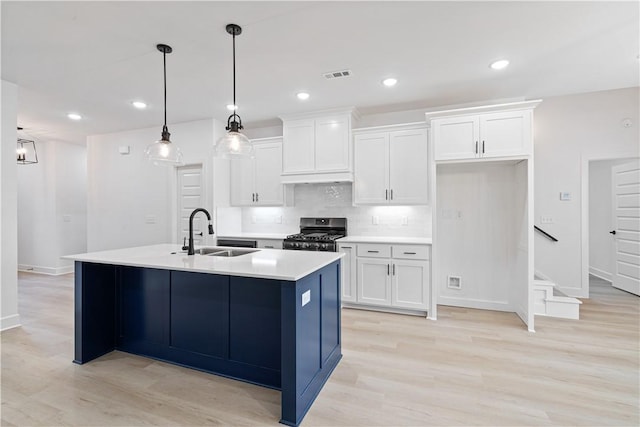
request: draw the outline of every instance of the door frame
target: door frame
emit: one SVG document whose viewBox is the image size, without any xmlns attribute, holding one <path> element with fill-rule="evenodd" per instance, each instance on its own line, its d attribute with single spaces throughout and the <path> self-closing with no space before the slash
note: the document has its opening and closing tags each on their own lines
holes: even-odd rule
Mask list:
<svg viewBox="0 0 640 427">
<path fill-rule="evenodd" d="M 581 155 L 581 222 L 580 226 L 581 230 L 581 286 L 579 298 L 589 298 L 589 166 L 591 161 L 605 160 L 626 159 L 630 161 L 640 158 L 639 152 L 622 151 L 617 152 L 606 152 Z"/>
<path fill-rule="evenodd" d="M 200 167 L 202 176 L 202 191 L 201 195 L 205 208 L 209 209 L 210 203 L 207 181 L 207 170 L 205 162 L 195 162 L 193 163 L 187 163 L 183 165 L 174 167 L 171 180 L 171 226 L 171 242 L 175 244 L 183 244 L 177 240 L 177 232 L 178 228 L 177 224 L 178 220 L 178 173 L 181 168 L 196 167 Z M 210 211 L 211 215 L 214 216 L 214 212 Z"/>
</svg>

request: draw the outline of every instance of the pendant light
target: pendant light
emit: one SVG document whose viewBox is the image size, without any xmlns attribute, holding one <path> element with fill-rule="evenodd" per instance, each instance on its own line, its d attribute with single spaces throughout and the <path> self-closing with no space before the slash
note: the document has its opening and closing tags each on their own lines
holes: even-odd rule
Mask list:
<svg viewBox="0 0 640 427">
<path fill-rule="evenodd" d="M 172 165 L 179 166 L 184 164 L 181 150 L 174 144 L 170 140 L 170 134 L 167 127 L 166 100 L 166 54 L 172 53 L 172 48 L 164 44 L 158 44 L 157 49 L 163 53 L 164 75 L 164 122 L 161 139 L 147 146 L 144 154 L 147 159 L 157 165 Z"/>
<path fill-rule="evenodd" d="M 225 158 L 242 158 L 253 157 L 254 153 L 253 146 L 248 138 L 240 132 L 243 128 L 241 118 L 237 113 L 236 92 L 236 75 L 235 52 L 235 37 L 241 34 L 242 30 L 241 27 L 235 24 L 227 24 L 226 29 L 227 33 L 231 34 L 233 39 L 233 104 L 235 108 L 232 115 L 229 116 L 226 128 L 228 132 L 218 140 L 215 146 L 215 156 Z"/>
<path fill-rule="evenodd" d="M 35 141 L 24 138 L 18 136 L 17 141 L 17 147 L 16 151 L 17 159 L 17 164 L 21 165 L 34 164 L 38 164 L 38 158 L 35 143 Z M 20 132 L 24 129 L 21 127 L 17 127 L 18 132 Z"/>
</svg>

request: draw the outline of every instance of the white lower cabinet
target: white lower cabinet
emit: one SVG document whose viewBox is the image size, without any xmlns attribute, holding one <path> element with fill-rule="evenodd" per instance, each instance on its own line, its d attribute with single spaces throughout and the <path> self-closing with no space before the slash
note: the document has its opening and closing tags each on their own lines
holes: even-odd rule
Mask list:
<svg viewBox="0 0 640 427">
<path fill-rule="evenodd" d="M 355 245 L 349 244 L 338 244 L 338 251 L 347 254 L 342 258 L 341 267 L 341 298 L 342 302 L 356 302 L 356 284 Z"/>
<path fill-rule="evenodd" d="M 347 255 L 342 259 L 342 301 L 350 305 L 374 306 L 379 309 L 389 308 L 395 311 L 404 309 L 424 312 L 428 311 L 430 299 L 430 245 L 410 245 L 367 243 L 338 244 L 339 252 L 343 252 Z"/>
<path fill-rule="evenodd" d="M 358 257 L 356 261 L 357 269 L 357 302 L 364 304 L 390 306 L 392 301 L 391 294 L 390 265 L 389 261 L 385 259 L 369 258 Z"/>
</svg>

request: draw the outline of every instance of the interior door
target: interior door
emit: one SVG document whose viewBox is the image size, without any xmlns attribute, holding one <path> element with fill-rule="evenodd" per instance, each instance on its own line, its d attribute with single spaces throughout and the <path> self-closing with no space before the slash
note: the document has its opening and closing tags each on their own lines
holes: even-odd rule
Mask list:
<svg viewBox="0 0 640 427">
<path fill-rule="evenodd" d="M 640 160 L 635 161 L 612 168 L 612 184 L 614 229 L 610 232 L 614 235 L 615 244 L 614 264 L 612 285 L 617 288 L 640 296 Z"/>
<path fill-rule="evenodd" d="M 204 206 L 202 183 L 202 165 L 190 165 L 177 168 L 178 180 L 177 178 L 178 208 L 178 216 L 177 239 L 178 243 L 182 243 L 184 238 L 188 239 L 189 225 L 189 217 L 193 210 Z M 203 235 L 201 234 L 204 228 L 202 224 L 201 213 L 194 218 L 194 243 L 198 245 L 203 243 Z"/>
</svg>

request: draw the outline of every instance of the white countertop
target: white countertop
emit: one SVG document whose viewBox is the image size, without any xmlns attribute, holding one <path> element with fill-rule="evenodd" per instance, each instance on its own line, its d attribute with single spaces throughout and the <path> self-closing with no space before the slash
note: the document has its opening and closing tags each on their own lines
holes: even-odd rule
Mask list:
<svg viewBox="0 0 640 427">
<path fill-rule="evenodd" d="M 404 244 L 413 244 L 432 245 L 432 238 L 428 237 L 405 237 L 383 236 L 367 236 L 349 235 L 336 241 L 339 243 L 371 243 Z"/>
<path fill-rule="evenodd" d="M 285 234 L 281 233 L 261 233 L 245 232 L 231 233 L 227 234 L 223 233 L 218 235 L 217 238 L 224 239 L 266 239 L 283 240 L 289 235 L 298 233 L 300 231 L 296 231 L 289 233 Z"/>
<path fill-rule="evenodd" d="M 201 255 L 187 256 L 186 251 L 181 251 L 181 245 L 171 244 L 159 244 L 147 246 L 104 251 L 66 256 L 62 258 L 85 262 L 153 268 L 238 276 L 292 281 L 296 281 L 321 268 L 341 258 L 344 254 L 336 252 L 296 251 L 273 249 L 260 249 L 255 252 L 235 257 L 221 257 Z"/>
</svg>

